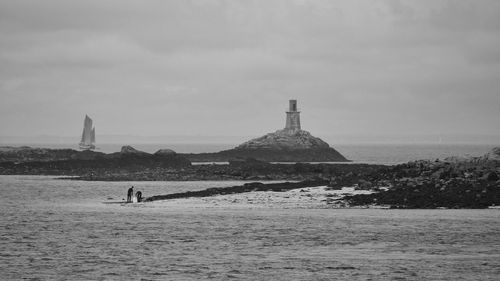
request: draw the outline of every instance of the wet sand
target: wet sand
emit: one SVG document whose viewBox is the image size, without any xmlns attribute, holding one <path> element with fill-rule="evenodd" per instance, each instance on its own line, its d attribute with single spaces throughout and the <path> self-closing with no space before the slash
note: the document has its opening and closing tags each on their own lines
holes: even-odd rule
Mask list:
<svg viewBox="0 0 500 281">
<path fill-rule="evenodd" d="M 144 203 L 147 204 L 161 205 L 171 207 L 213 208 L 242 208 L 246 209 L 265 208 L 285 208 L 308 209 L 318 209 L 341 208 L 347 207 L 341 199 L 346 195 L 367 194 L 371 194 L 371 191 L 361 190 L 356 190 L 351 187 L 345 187 L 340 190 L 333 190 L 325 186 L 319 186 L 317 187 L 309 187 L 297 189 L 293 189 L 285 192 L 263 191 L 257 191 L 244 193 L 221 195 L 206 197 L 197 197 L 163 200 Z"/>
</svg>

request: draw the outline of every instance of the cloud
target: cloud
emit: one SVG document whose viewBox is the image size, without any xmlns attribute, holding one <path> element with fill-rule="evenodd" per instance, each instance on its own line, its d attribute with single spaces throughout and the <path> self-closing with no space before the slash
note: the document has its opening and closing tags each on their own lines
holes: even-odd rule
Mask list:
<svg viewBox="0 0 500 281">
<path fill-rule="evenodd" d="M 500 77 L 500 5 L 496 0 L 374 1 L 290 1 L 282 0 L 260 1 L 53 1 L 0 1 L 0 127 L 5 134 L 78 134 L 82 116 L 86 113 L 93 115 L 102 133 L 123 133 L 153 135 L 184 133 L 205 134 L 257 135 L 281 127 L 288 98 L 297 98 L 303 110 L 305 128 L 321 134 L 343 133 L 454 132 L 487 133 L 497 130 L 492 121 L 500 118 L 498 93 Z"/>
</svg>

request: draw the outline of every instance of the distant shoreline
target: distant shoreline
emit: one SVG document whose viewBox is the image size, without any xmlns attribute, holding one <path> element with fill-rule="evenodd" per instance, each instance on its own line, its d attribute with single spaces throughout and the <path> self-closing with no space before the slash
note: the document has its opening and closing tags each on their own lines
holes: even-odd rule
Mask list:
<svg viewBox="0 0 500 281">
<path fill-rule="evenodd" d="M 483 155 L 497 145 L 494 144 L 476 144 L 464 143 L 442 144 L 430 144 L 426 143 L 410 144 L 406 143 L 402 144 L 375 143 L 371 144 L 362 143 L 346 144 L 335 144 L 338 151 L 344 155 L 354 163 L 363 164 L 375 164 L 394 165 L 423 159 L 434 160 L 453 156 L 478 157 Z M 169 148 L 182 154 L 187 153 L 205 153 L 216 152 L 234 147 L 235 144 L 222 143 L 218 144 L 174 143 L 170 144 L 160 143 L 152 144 L 130 144 L 139 150 L 151 153 L 163 148 Z M 65 144 L 54 143 L 50 144 L 38 143 L 5 143 L 0 146 L 16 146 L 27 145 L 33 147 L 38 147 L 54 149 L 78 149 L 78 144 Z M 98 149 L 97 152 L 111 153 L 119 150 L 123 144 L 117 143 L 112 144 L 97 144 Z"/>
</svg>

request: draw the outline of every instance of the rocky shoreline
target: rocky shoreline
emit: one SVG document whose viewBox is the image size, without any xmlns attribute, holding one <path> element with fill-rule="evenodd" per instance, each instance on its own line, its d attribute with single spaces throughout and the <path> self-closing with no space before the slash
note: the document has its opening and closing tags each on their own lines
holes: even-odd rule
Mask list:
<svg viewBox="0 0 500 281">
<path fill-rule="evenodd" d="M 150 201 L 200 197 L 206 197 L 253 192 L 287 192 L 291 190 L 315 187 L 324 185 L 327 190 L 341 190 L 348 186 L 355 190 L 368 191 L 363 194 L 349 194 L 336 198 L 329 198 L 329 193 L 323 194 L 324 206 L 349 207 L 377 207 L 415 209 L 454 208 L 486 208 L 500 206 L 500 149 L 496 148 L 483 157 L 468 159 L 462 159 L 452 158 L 443 160 L 427 161 L 415 161 L 393 166 L 382 166 L 368 165 L 364 166 L 344 165 L 312 165 L 308 167 L 317 172 L 316 178 L 294 183 L 289 182 L 268 184 L 254 183 L 225 188 L 213 188 L 202 191 L 153 196 L 146 200 Z M 350 166 L 350 171 L 345 170 Z"/>
<path fill-rule="evenodd" d="M 304 163 L 288 164 L 272 164 L 252 158 L 229 158 L 229 165 L 194 165 L 183 155 L 170 150 L 163 149 L 151 154 L 139 151 L 129 146 L 124 146 L 120 152 L 108 154 L 90 151 L 58 150 L 25 148 L 0 151 L 0 174 L 9 175 L 58 175 L 69 176 L 73 179 L 95 181 L 177 181 L 204 180 L 304 180 L 316 177 L 328 178 L 333 174 L 337 175 L 347 173 L 363 173 L 369 170 L 373 170 L 378 165 L 354 164 L 350 165 L 336 164 L 308 164 Z M 303 150 L 304 156 L 309 152 Z M 280 153 L 286 154 L 286 150 Z"/>
<path fill-rule="evenodd" d="M 207 197 L 219 195 L 234 194 L 261 191 L 267 191 L 282 192 L 302 188 L 320 186 L 328 184 L 328 181 L 324 180 L 305 180 L 307 181 L 263 184 L 264 183 L 256 182 L 248 183 L 240 186 L 236 186 L 220 188 L 211 188 L 199 191 L 192 191 L 162 195 L 157 195 L 148 197 L 143 201 L 147 202 L 163 200 L 186 198 L 199 197 Z"/>
<path fill-rule="evenodd" d="M 350 162 L 337 151 L 330 147 L 325 148 L 303 149 L 278 149 L 280 150 L 266 148 L 256 149 L 238 148 L 212 153 L 180 154 L 193 162 L 227 162 L 239 158 L 252 158 L 268 162 Z"/>
<path fill-rule="evenodd" d="M 500 162 L 481 159 L 472 160 L 430 161 L 416 161 L 391 167 L 385 177 L 387 184 L 383 191 L 367 195 L 359 195 L 349 196 L 345 198 L 350 205 L 367 205 L 371 204 L 384 205 L 389 205 L 395 208 L 484 208 L 500 205 Z M 361 181 L 357 184 L 375 190 L 380 189 L 381 185 L 374 185 L 370 182 Z"/>
<path fill-rule="evenodd" d="M 160 196 L 153 200 L 162 200 L 174 198 L 201 197 L 257 191 L 269 191 L 278 192 L 320 185 L 324 185 L 332 190 L 340 190 L 346 187 L 351 187 L 355 190 L 370 191 L 366 194 L 354 194 L 343 196 L 342 201 L 345 206 L 367 206 L 376 205 L 397 208 L 484 208 L 500 205 L 500 148 L 496 148 L 483 157 L 467 159 L 454 158 L 431 161 L 416 161 L 392 166 L 360 164 L 310 164 L 306 163 L 284 164 L 274 164 L 250 158 L 233 160 L 227 165 L 193 165 L 184 157 L 172 151 L 165 150 L 152 154 L 137 151 L 130 147 L 124 147 L 120 153 L 104 155 L 87 153 L 87 159 L 78 158 L 66 160 L 48 161 L 0 162 L 0 174 L 70 176 L 74 180 L 101 181 L 180 181 L 203 180 L 240 180 L 263 181 L 269 180 L 296 181 L 300 183 L 263 184 L 255 183 L 250 185 L 223 189 L 211 189 L 203 192 Z"/>
<path fill-rule="evenodd" d="M 232 161 L 226 165 L 193 165 L 171 166 L 172 162 L 162 162 L 161 158 L 154 160 L 137 156 L 127 156 L 116 160 L 98 161 L 80 161 L 70 160 L 50 162 L 8 163 L 0 163 L 0 174 L 70 176 L 74 180 L 99 181 L 183 181 L 212 180 L 216 181 L 223 180 L 249 180 L 253 181 L 276 180 L 288 180 L 299 181 L 316 178 L 329 179 L 333 178 L 348 185 L 354 183 L 357 178 L 363 177 L 374 178 L 370 175 L 387 166 L 379 165 L 357 164 L 310 164 L 306 163 L 286 164 L 273 164 L 252 159 L 248 159 L 241 161 Z"/>
<path fill-rule="evenodd" d="M 198 193 L 196 197 L 186 197 L 191 194 L 183 194 L 169 195 L 170 198 L 158 200 L 154 198 L 143 204 L 152 204 L 170 208 L 180 207 L 199 208 L 246 209 L 254 209 L 258 208 L 271 209 L 318 209 L 359 208 L 357 207 L 348 206 L 343 198 L 348 195 L 370 194 L 372 191 L 358 190 L 354 190 L 354 188 L 346 187 L 339 190 L 328 187 L 323 185 L 288 189 L 286 185 L 285 188 L 267 188 L 265 184 L 253 183 L 249 183 L 239 189 L 235 187 L 224 190 L 225 195 L 212 195 L 208 192 L 203 191 Z M 297 187 L 302 184 L 297 182 L 297 185 L 289 187 Z M 374 209 L 380 206 L 367 206 Z M 220 188 L 212 188 L 216 191 Z M 246 189 L 249 192 L 242 192 Z M 287 183 L 281 183 L 282 186 Z"/>
</svg>

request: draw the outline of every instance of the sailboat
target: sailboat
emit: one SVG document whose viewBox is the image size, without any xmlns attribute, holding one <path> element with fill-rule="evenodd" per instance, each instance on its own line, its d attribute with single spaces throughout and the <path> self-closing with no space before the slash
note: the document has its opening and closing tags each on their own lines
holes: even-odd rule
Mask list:
<svg viewBox="0 0 500 281">
<path fill-rule="evenodd" d="M 87 150 L 91 150 L 95 149 L 95 144 L 94 146 L 95 140 L 95 127 L 92 127 L 92 123 L 93 123 L 92 119 L 86 115 L 85 118 L 84 122 L 84 126 L 81 140 L 79 144 L 80 149 Z"/>
</svg>

